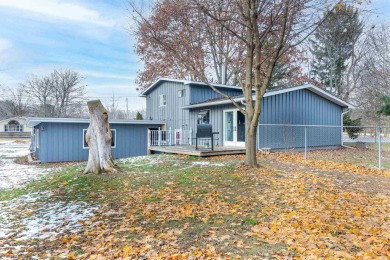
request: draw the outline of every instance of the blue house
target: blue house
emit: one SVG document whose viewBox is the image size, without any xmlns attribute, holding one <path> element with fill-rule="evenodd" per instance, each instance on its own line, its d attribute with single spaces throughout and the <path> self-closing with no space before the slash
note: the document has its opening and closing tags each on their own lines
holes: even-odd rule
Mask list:
<svg viewBox="0 0 390 260">
<path fill-rule="evenodd" d="M 304 146 L 304 129 L 309 127 L 310 134 L 308 140 L 308 147 L 340 147 L 342 142 L 341 137 L 342 115 L 343 111 L 354 106 L 311 84 L 305 85 L 277 90 L 272 90 L 265 93 L 262 104 L 262 109 L 258 134 L 258 148 L 298 148 Z M 214 91 L 207 85 L 201 82 L 163 78 L 158 80 L 140 94 L 146 99 L 146 119 L 164 121 L 166 129 L 179 132 L 190 131 L 193 138 L 198 124 L 212 124 L 214 132 L 219 132 L 218 144 L 222 146 L 245 146 L 245 117 L 230 101 Z M 216 84 L 212 85 L 223 93 L 230 96 L 245 109 L 243 93 L 240 87 Z"/>
<path fill-rule="evenodd" d="M 88 159 L 89 148 L 85 141 L 85 134 L 90 122 L 90 119 L 62 118 L 27 118 L 27 125 L 33 129 L 32 142 L 31 146 L 32 151 L 39 161 L 44 162 L 84 161 Z M 112 133 L 112 152 L 113 158 L 125 158 L 131 156 L 147 155 L 148 133 L 148 129 L 162 128 L 163 122 L 159 121 L 140 120 L 110 120 L 110 126 Z"/>
</svg>

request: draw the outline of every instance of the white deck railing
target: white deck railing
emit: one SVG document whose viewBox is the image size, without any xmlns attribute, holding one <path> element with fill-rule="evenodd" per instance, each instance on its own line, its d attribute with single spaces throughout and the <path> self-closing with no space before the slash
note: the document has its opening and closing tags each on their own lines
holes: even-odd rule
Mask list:
<svg viewBox="0 0 390 260">
<path fill-rule="evenodd" d="M 148 130 L 148 146 L 163 146 L 184 145 L 192 145 L 192 129 L 186 130 L 180 129 L 176 129 L 174 130 Z"/>
</svg>

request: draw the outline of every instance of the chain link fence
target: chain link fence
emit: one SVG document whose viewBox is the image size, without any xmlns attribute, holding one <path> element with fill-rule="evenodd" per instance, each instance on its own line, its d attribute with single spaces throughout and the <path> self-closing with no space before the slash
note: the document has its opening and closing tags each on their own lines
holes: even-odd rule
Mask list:
<svg viewBox="0 0 390 260">
<path fill-rule="evenodd" d="M 315 158 L 343 162 L 347 162 L 372 168 L 386 169 L 390 169 L 390 127 L 386 126 L 349 126 L 313 125 L 264 124 L 260 124 L 258 130 L 258 148 L 261 150 L 267 150 L 283 152 L 295 152 L 300 153 L 306 158 Z"/>
</svg>

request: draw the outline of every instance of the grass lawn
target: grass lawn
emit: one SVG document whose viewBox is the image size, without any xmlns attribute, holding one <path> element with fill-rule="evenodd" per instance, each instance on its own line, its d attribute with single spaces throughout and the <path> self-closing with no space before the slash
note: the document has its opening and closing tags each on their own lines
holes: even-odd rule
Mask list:
<svg viewBox="0 0 390 260">
<path fill-rule="evenodd" d="M 265 258 L 269 259 L 302 258 L 390 258 L 390 176 L 388 172 L 316 160 L 305 162 L 299 156 L 287 154 L 259 155 L 260 168 L 251 170 L 242 164 L 243 156 L 227 156 L 204 159 L 188 156 L 157 155 L 124 159 L 116 162 L 122 170 L 119 174 L 82 175 L 84 164 L 77 164 L 52 174 L 21 189 L 0 190 L 0 206 L 11 205 L 28 194 L 35 197 L 34 202 L 22 201 L 15 205 L 8 215 L 14 222 L 7 228 L 19 230 L 0 239 L 0 256 L 13 258 L 21 257 L 84 259 L 140 258 L 145 259 L 202 259 Z M 60 205 L 80 205 L 69 212 L 88 211 L 88 217 L 75 221 L 72 230 L 59 231 L 62 227 L 43 229 L 41 233 L 47 232 L 47 236 L 21 239 L 19 234 L 27 227 L 23 226 L 28 219 L 42 217 L 42 209 L 49 203 L 63 203 Z M 64 226 L 72 220 L 64 220 Z"/>
<path fill-rule="evenodd" d="M 316 150 L 308 152 L 308 158 L 323 159 L 338 162 L 343 162 L 350 163 L 367 167 L 372 168 L 379 168 L 379 163 L 378 144 L 367 144 L 367 148 L 357 148 L 353 149 L 349 148 L 344 148 L 332 150 Z M 382 169 L 390 169 L 390 144 L 382 144 Z M 354 148 L 355 144 L 345 144 Z"/>
</svg>

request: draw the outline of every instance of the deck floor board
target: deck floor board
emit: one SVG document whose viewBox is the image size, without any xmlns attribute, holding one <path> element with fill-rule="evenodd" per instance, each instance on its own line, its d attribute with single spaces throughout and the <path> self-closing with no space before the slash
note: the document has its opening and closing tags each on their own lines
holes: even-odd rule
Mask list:
<svg viewBox="0 0 390 260">
<path fill-rule="evenodd" d="M 214 150 L 208 149 L 200 149 L 196 150 L 194 146 L 151 146 L 148 148 L 150 153 L 161 153 L 180 154 L 197 156 L 202 157 L 215 156 L 222 155 L 241 154 L 245 154 L 245 148 L 243 147 L 215 147 Z"/>
</svg>

